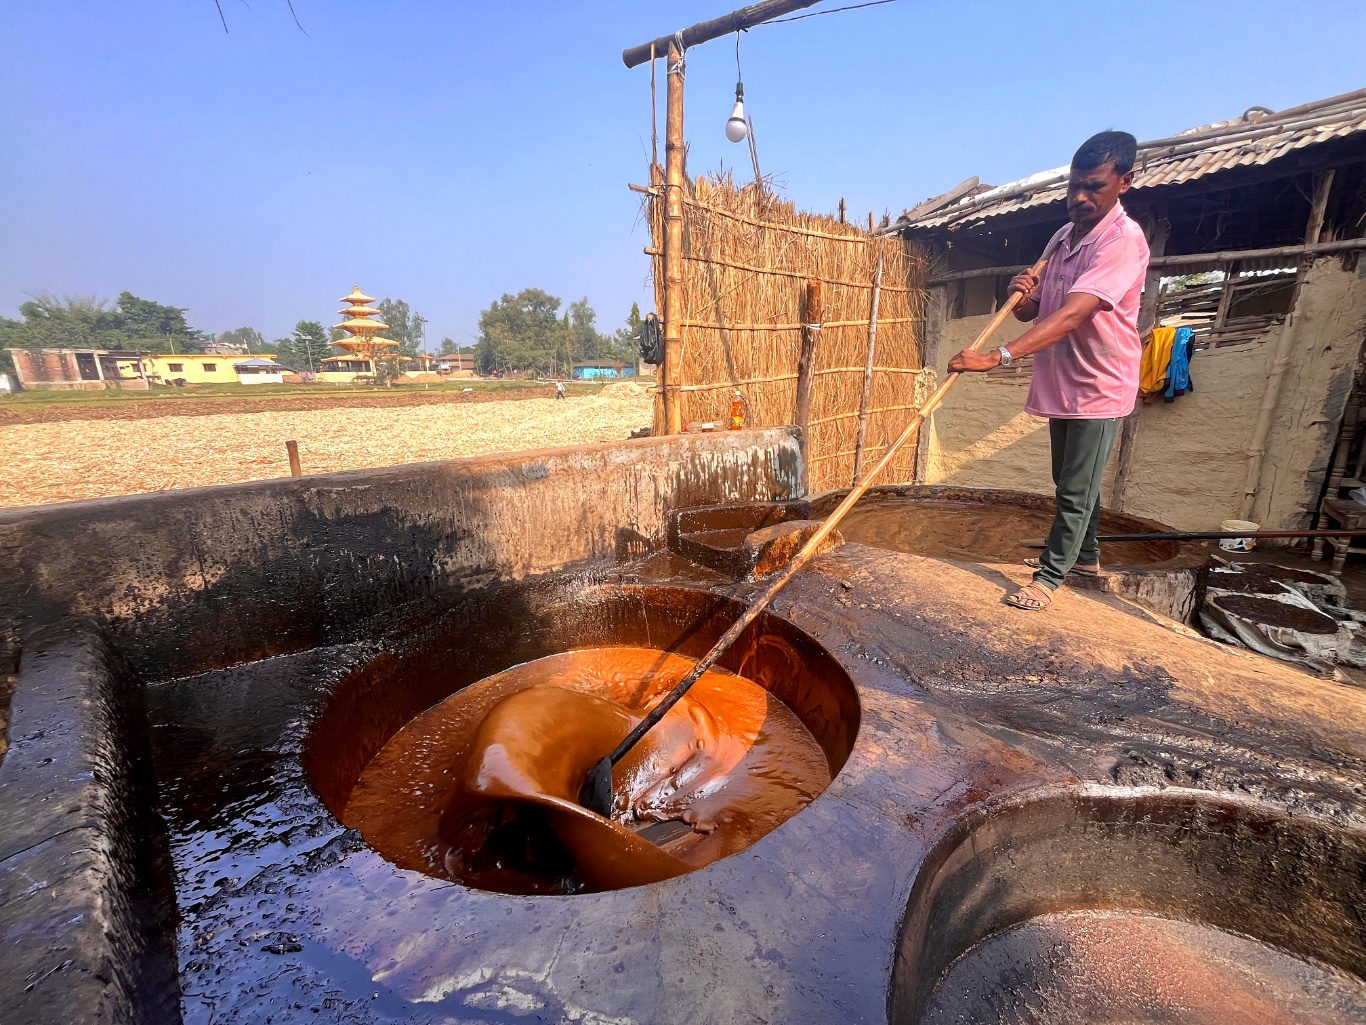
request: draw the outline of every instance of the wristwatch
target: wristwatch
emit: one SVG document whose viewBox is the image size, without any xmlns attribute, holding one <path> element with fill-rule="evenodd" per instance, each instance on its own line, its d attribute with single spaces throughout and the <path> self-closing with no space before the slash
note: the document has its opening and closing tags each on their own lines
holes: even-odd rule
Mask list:
<svg viewBox="0 0 1366 1025">
<path fill-rule="evenodd" d="M 1002 346 L 998 350 L 1000 360 L 999 365 L 1003 367 L 1007 367 L 1011 365 L 1014 360 L 1006 347 Z"/>
</svg>

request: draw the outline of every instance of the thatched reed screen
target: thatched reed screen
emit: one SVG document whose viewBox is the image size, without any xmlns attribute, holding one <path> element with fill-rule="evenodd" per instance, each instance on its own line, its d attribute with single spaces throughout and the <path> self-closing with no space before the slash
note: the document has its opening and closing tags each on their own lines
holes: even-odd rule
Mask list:
<svg viewBox="0 0 1366 1025">
<path fill-rule="evenodd" d="M 921 341 L 926 260 L 922 251 L 895 236 L 879 237 L 831 217 L 804 213 L 751 185 L 738 190 L 726 179 L 690 181 L 684 202 L 683 321 L 679 379 L 683 422 L 726 421 L 735 390 L 745 395 L 748 426 L 790 425 L 794 420 L 807 281 L 820 280 L 823 308 L 815 318 L 823 322 L 816 356 L 808 437 L 810 486 L 813 491 L 852 485 L 869 345 L 869 329 L 875 271 L 880 249 L 883 263 L 863 462 L 868 468 L 901 432 L 925 393 Z M 654 242 L 654 275 L 659 309 L 663 310 L 663 200 L 656 197 L 648 211 Z M 914 477 L 914 446 L 907 446 L 882 477 L 885 482 L 908 482 Z M 662 405 L 656 404 L 655 431 L 664 433 Z"/>
</svg>

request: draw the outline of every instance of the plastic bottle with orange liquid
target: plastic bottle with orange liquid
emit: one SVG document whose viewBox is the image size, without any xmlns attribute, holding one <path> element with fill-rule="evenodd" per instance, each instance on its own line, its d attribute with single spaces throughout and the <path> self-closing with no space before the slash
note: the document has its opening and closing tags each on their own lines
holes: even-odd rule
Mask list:
<svg viewBox="0 0 1366 1025">
<path fill-rule="evenodd" d="M 734 395 L 731 405 L 729 430 L 742 430 L 745 426 L 745 401 L 741 392 L 737 390 Z"/>
</svg>

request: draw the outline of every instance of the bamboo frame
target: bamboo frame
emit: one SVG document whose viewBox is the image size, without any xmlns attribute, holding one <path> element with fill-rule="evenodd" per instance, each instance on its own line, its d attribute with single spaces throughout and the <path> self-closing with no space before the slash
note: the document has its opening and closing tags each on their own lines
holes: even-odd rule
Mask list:
<svg viewBox="0 0 1366 1025">
<path fill-rule="evenodd" d="M 854 471 L 855 430 L 866 383 L 868 390 L 865 453 L 881 452 L 871 439 L 898 436 L 928 386 L 923 370 L 920 343 L 927 258 L 919 244 L 892 237 L 884 241 L 884 265 L 876 332 L 876 353 L 869 376 L 869 334 L 879 239 L 855 224 L 801 212 L 769 191 L 715 176 L 686 183 L 683 193 L 682 311 L 679 378 L 675 393 L 683 422 L 725 420 L 733 390 L 745 395 L 749 426 L 796 423 L 798 364 L 804 333 L 806 282 L 816 280 L 821 286 L 820 341 L 810 367 L 806 466 L 812 491 L 848 486 Z M 914 454 L 908 451 L 895 459 L 886 479 L 904 483 L 914 478 Z M 666 190 L 648 189 L 642 199 L 653 212 L 663 208 Z M 651 212 L 652 250 L 662 250 L 661 216 Z"/>
</svg>

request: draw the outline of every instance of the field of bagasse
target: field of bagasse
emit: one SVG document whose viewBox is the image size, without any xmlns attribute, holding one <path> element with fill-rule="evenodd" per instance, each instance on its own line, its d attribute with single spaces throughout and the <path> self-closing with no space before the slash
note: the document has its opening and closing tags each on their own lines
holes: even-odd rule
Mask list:
<svg viewBox="0 0 1366 1025">
<path fill-rule="evenodd" d="M 36 408 L 0 407 L 0 506 L 12 507 L 267 479 L 289 475 L 285 441 L 297 440 L 305 475 L 549 447 L 623 440 L 651 422 L 652 398 L 644 387 L 626 382 L 608 385 L 595 394 L 571 393 L 569 398 L 476 396 L 479 401 L 438 401 L 415 403 L 396 395 L 392 404 L 379 394 L 361 404 L 346 399 L 268 402 L 252 399 L 244 411 L 231 402 L 175 404 L 54 402 Z"/>
</svg>

